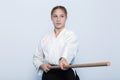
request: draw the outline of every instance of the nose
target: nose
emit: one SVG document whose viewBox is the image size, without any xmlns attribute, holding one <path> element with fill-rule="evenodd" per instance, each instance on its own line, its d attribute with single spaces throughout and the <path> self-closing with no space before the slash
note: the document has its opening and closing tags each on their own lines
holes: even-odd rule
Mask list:
<svg viewBox="0 0 120 80">
<path fill-rule="evenodd" d="M 57 17 L 57 21 L 60 21 L 60 17 Z"/>
</svg>

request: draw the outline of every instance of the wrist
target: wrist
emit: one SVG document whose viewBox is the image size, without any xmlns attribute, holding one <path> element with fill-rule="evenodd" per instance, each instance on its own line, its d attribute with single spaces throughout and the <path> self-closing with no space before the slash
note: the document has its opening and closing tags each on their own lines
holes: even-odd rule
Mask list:
<svg viewBox="0 0 120 80">
<path fill-rule="evenodd" d="M 62 56 L 59 60 L 59 62 L 62 61 L 68 61 L 63 57 Z"/>
<path fill-rule="evenodd" d="M 61 61 L 63 57 L 62 57 L 58 60 Z"/>
</svg>

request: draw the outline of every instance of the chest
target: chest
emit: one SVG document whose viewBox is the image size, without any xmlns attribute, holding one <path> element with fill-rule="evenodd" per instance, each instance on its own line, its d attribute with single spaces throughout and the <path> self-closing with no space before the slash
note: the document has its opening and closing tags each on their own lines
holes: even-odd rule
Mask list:
<svg viewBox="0 0 120 80">
<path fill-rule="evenodd" d="M 55 50 L 54 51 L 59 49 L 59 50 L 63 49 L 66 43 L 65 38 L 63 37 L 56 38 L 52 37 L 50 37 L 45 41 L 43 43 L 43 49 L 47 51 L 50 51 L 53 50 L 51 51 Z"/>
</svg>

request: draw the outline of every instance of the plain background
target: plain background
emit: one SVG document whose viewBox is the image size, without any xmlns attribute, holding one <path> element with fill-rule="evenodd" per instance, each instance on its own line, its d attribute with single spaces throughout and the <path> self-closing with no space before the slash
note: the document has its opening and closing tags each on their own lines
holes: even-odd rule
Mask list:
<svg viewBox="0 0 120 80">
<path fill-rule="evenodd" d="M 45 33 L 53 29 L 53 26 L 50 17 L 50 12 L 53 7 L 57 5 L 62 5 L 66 7 L 68 11 L 68 19 L 66 25 L 67 28 L 72 30 L 77 34 L 79 41 L 79 52 L 76 61 L 76 63 L 84 63 L 104 61 L 109 61 L 112 63 L 111 66 L 107 67 L 82 68 L 78 68 L 77 71 L 81 79 L 82 80 L 120 80 L 120 75 L 119 77 L 120 71 L 120 18 L 120 1 L 118 0 L 0 0 L 0 80 L 40 80 L 40 77 L 37 75 L 35 67 L 33 65 L 33 55 L 40 39 Z"/>
</svg>

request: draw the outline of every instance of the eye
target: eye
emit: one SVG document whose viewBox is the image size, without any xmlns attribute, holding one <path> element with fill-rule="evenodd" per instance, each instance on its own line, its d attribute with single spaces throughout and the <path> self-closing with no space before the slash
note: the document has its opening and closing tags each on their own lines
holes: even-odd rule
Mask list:
<svg viewBox="0 0 120 80">
<path fill-rule="evenodd" d="M 65 15 L 61 15 L 62 19 L 64 16 Z"/>
<path fill-rule="evenodd" d="M 53 15 L 54 18 L 58 17 L 56 16 L 58 15 Z"/>
</svg>

